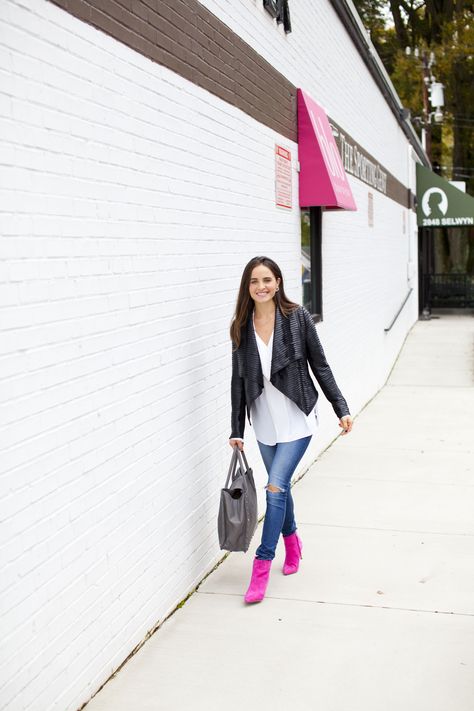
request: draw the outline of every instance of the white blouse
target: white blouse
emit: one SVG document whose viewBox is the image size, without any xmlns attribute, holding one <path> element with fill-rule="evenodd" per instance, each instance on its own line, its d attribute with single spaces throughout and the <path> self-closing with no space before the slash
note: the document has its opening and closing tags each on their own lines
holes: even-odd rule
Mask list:
<svg viewBox="0 0 474 711">
<path fill-rule="evenodd" d="M 270 382 L 273 342 L 273 332 L 268 345 L 261 339 L 254 327 L 264 380 L 264 388 L 261 394 L 252 404 L 250 412 L 254 431 L 258 441 L 267 445 L 274 445 L 279 442 L 287 442 L 302 438 L 316 433 L 318 429 L 318 419 L 317 404 L 310 414 L 306 415 L 296 404 L 281 392 Z"/>
</svg>

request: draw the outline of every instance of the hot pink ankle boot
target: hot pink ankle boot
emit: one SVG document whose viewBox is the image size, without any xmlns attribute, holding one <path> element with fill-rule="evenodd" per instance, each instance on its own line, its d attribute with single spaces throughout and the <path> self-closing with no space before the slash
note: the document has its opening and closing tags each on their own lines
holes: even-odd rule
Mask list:
<svg viewBox="0 0 474 711">
<path fill-rule="evenodd" d="M 283 568 L 283 573 L 286 575 L 294 574 L 298 571 L 300 558 L 302 558 L 302 542 L 296 532 L 283 538 L 285 546 L 286 552 L 285 560 Z"/>
<path fill-rule="evenodd" d="M 246 603 L 252 603 L 261 601 L 264 598 L 269 579 L 271 565 L 273 561 L 269 560 L 262 560 L 255 558 L 254 560 L 251 579 L 249 586 L 244 598 Z"/>
</svg>

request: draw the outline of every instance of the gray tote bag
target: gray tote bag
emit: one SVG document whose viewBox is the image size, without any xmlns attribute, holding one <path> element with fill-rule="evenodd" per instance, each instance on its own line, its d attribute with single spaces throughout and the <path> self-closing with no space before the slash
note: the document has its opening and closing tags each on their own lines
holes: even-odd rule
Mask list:
<svg viewBox="0 0 474 711">
<path fill-rule="evenodd" d="M 244 452 L 235 445 L 225 485 L 221 491 L 220 504 L 218 516 L 218 531 L 220 548 L 226 550 L 234 552 L 247 552 L 257 525 L 257 498 L 252 469 L 249 468 Z"/>
</svg>

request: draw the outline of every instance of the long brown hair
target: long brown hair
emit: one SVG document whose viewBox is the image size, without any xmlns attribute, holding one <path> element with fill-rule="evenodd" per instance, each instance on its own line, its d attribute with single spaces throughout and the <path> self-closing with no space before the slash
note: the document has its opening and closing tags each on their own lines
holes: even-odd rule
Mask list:
<svg viewBox="0 0 474 711">
<path fill-rule="evenodd" d="M 274 296 L 276 307 L 280 309 L 281 313 L 286 317 L 299 306 L 299 305 L 289 300 L 285 293 L 284 288 L 283 276 L 281 270 L 274 260 L 265 256 L 256 256 L 250 260 L 244 269 L 242 276 L 238 294 L 235 312 L 230 327 L 230 336 L 236 350 L 240 345 L 241 339 L 241 330 L 245 326 L 254 307 L 254 302 L 250 295 L 249 290 L 251 275 L 253 270 L 256 266 L 263 265 L 270 269 L 276 279 L 280 280 L 279 285 L 279 289 Z"/>
</svg>

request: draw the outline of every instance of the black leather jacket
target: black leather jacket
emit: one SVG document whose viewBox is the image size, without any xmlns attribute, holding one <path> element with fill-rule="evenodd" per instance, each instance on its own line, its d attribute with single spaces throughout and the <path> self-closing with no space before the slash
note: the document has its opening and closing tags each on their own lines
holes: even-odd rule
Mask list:
<svg viewBox="0 0 474 711">
<path fill-rule="evenodd" d="M 318 398 L 318 394 L 308 370 L 308 363 L 326 397 L 339 418 L 350 414 L 348 406 L 337 385 L 327 361 L 312 319 L 308 311 L 301 305 L 287 317 L 283 316 L 278 307 L 276 308 L 270 381 L 274 386 L 295 403 L 307 416 L 312 411 Z M 252 403 L 261 393 L 264 386 L 261 366 L 251 313 L 246 325 L 242 330 L 240 347 L 232 352 L 232 370 L 231 393 L 232 410 L 231 423 L 231 438 L 243 438 L 246 411 L 250 422 L 250 411 Z"/>
</svg>

